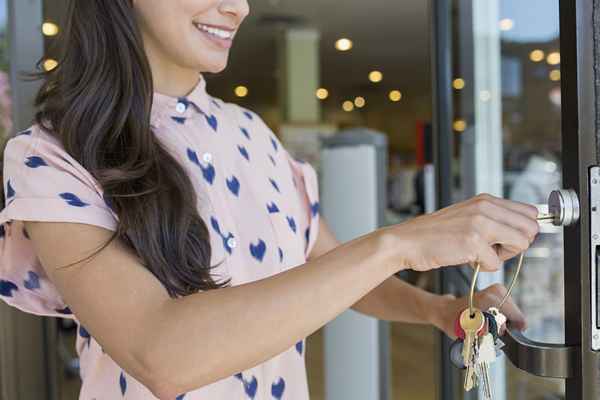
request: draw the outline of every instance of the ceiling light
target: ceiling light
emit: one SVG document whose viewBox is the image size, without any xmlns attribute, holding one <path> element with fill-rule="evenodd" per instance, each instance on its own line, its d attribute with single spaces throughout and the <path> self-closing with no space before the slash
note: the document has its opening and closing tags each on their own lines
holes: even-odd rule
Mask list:
<svg viewBox="0 0 600 400">
<path fill-rule="evenodd" d="M 549 76 L 550 80 L 555 81 L 560 81 L 561 77 L 561 71 L 557 69 L 550 71 Z"/>
<path fill-rule="evenodd" d="M 453 81 L 453 85 L 454 89 L 461 90 L 465 87 L 465 82 L 462 78 L 458 78 Z"/>
<path fill-rule="evenodd" d="M 59 27 L 54 23 L 50 22 L 46 22 L 42 24 L 42 33 L 46 36 L 53 36 L 57 35 L 59 31 Z"/>
<path fill-rule="evenodd" d="M 316 92 L 316 97 L 321 100 L 324 100 L 328 98 L 329 96 L 329 92 L 327 89 L 323 88 L 319 88 Z"/>
<path fill-rule="evenodd" d="M 402 93 L 398 90 L 394 90 L 389 93 L 389 99 L 393 102 L 399 102 L 402 98 Z"/>
<path fill-rule="evenodd" d="M 547 55 L 547 63 L 551 65 L 556 65 L 560 64 L 560 53 L 558 52 L 553 52 Z"/>
<path fill-rule="evenodd" d="M 530 60 L 534 62 L 540 62 L 544 60 L 545 56 L 545 52 L 539 49 L 535 49 L 537 50 L 533 50 L 530 54 Z"/>
<path fill-rule="evenodd" d="M 383 74 L 379 71 L 372 71 L 369 75 L 369 80 L 374 83 L 378 83 L 382 81 L 383 79 Z"/>
<path fill-rule="evenodd" d="M 366 101 L 364 97 L 363 97 L 360 96 L 355 98 L 354 103 L 357 108 L 362 108 L 366 105 Z"/>
<path fill-rule="evenodd" d="M 454 131 L 459 132 L 463 132 L 466 130 L 467 124 L 465 120 L 463 119 L 458 119 L 454 121 L 453 126 Z"/>
<path fill-rule="evenodd" d="M 337 40 L 335 46 L 337 50 L 342 51 L 347 51 L 351 50 L 353 46 L 353 43 L 350 39 L 344 38 Z"/>
<path fill-rule="evenodd" d="M 49 71 L 50 71 L 54 69 L 58 66 L 58 62 L 56 60 L 52 59 L 47 59 L 43 62 L 43 66 L 44 70 Z"/>
<path fill-rule="evenodd" d="M 513 29 L 514 25 L 514 21 L 511 19 L 506 18 L 499 21 L 499 26 L 502 31 L 509 31 Z"/>
<path fill-rule="evenodd" d="M 354 110 L 354 103 L 351 101 L 345 101 L 342 106 L 343 110 L 347 112 L 350 112 Z"/>
<path fill-rule="evenodd" d="M 242 98 L 247 96 L 249 92 L 248 88 L 244 86 L 239 86 L 235 88 L 235 95 Z"/>
</svg>

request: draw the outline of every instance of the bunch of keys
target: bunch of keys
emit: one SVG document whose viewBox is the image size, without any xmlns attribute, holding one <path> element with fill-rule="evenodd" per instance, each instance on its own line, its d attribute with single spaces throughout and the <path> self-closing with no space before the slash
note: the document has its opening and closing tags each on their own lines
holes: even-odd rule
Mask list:
<svg viewBox="0 0 600 400">
<path fill-rule="evenodd" d="M 466 369 L 464 385 L 465 391 L 470 391 L 481 383 L 484 400 L 492 400 L 492 393 L 489 369 L 491 364 L 496 361 L 504 344 L 499 338 L 500 331 L 507 321 L 506 317 L 499 311 L 509 297 L 514 286 L 522 265 L 524 254 L 521 254 L 515 274 L 505 296 L 497 307 L 491 307 L 486 311 L 481 311 L 473 305 L 475 287 L 480 268 L 478 263 L 473 278 L 469 298 L 469 306 L 460 315 L 455 324 L 455 333 L 458 338 L 452 345 L 450 350 L 452 363 L 460 369 Z"/>
<path fill-rule="evenodd" d="M 510 296 L 518 277 L 523 263 L 524 253 L 522 253 L 507 292 L 497 307 L 491 307 L 484 312 L 474 307 L 473 302 L 477 278 L 480 271 L 480 265 L 477 264 L 470 288 L 468 308 L 461 313 L 455 324 L 455 333 L 458 338 L 452 345 L 450 349 L 450 359 L 457 368 L 466 369 L 464 385 L 465 391 L 470 391 L 481 382 L 483 395 L 485 400 L 492 400 L 492 393 L 489 372 L 490 365 L 499 357 L 501 349 L 504 345 L 499 338 L 500 331 L 507 321 L 507 317 L 499 311 Z M 549 213 L 544 213 L 537 216 L 538 223 L 552 222 L 556 217 Z"/>
</svg>

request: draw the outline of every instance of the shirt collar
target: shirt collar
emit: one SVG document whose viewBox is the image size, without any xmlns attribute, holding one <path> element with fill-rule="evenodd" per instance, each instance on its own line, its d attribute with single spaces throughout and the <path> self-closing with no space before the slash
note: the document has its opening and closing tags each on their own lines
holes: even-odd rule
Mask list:
<svg viewBox="0 0 600 400">
<path fill-rule="evenodd" d="M 186 119 L 191 118 L 200 114 L 208 115 L 210 104 L 210 97 L 206 91 L 206 80 L 200 75 L 199 81 L 189 94 L 185 96 L 175 97 L 156 92 L 153 95 L 153 103 L 151 117 L 152 124 L 156 124 L 161 119 L 170 117 L 175 119 L 182 118 Z"/>
</svg>

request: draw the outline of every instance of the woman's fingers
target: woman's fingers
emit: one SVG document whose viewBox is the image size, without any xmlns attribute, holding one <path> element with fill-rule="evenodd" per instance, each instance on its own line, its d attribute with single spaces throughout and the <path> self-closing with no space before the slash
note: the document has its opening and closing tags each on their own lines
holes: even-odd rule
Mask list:
<svg viewBox="0 0 600 400">
<path fill-rule="evenodd" d="M 530 204 L 519 202 L 514 201 L 501 198 L 487 194 L 481 194 L 473 198 L 473 201 L 477 202 L 480 201 L 489 202 L 493 203 L 498 206 L 512 211 L 520 214 L 530 219 L 536 220 L 539 212 L 537 208 Z"/>
<path fill-rule="evenodd" d="M 475 228 L 488 244 L 488 246 L 501 246 L 497 251 L 497 255 L 516 254 L 523 252 L 528 248 L 531 242 L 525 234 L 519 230 L 512 227 L 496 221 L 488 217 L 476 216 L 472 222 Z"/>
<path fill-rule="evenodd" d="M 512 203 L 506 201 L 498 202 L 493 200 L 489 201 L 485 200 L 477 203 L 478 212 L 497 222 L 517 229 L 527 236 L 529 243 L 532 243 L 539 231 L 539 226 L 536 220 L 516 211 L 509 207 L 505 207 L 503 203 Z"/>
</svg>

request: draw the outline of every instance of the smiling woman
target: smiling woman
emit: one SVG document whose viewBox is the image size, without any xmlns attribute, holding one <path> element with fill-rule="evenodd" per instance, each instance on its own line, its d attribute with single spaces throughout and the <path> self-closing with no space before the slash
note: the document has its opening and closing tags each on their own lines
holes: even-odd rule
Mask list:
<svg viewBox="0 0 600 400">
<path fill-rule="evenodd" d="M 309 399 L 303 339 L 349 308 L 384 319 L 432 324 L 451 335 L 454 316 L 464 305 L 462 300 L 432 295 L 393 278 L 402 269 L 425 271 L 445 266 L 478 261 L 484 270 L 497 270 L 502 261 L 524 251 L 537 233 L 537 208 L 484 195 L 410 222 L 383 228 L 343 244 L 338 243 L 320 215 L 318 174 L 310 164 L 293 157 L 257 113 L 209 94 L 204 74 L 220 72 L 227 66 L 232 39 L 249 12 L 247 0 L 88 0 L 71 0 L 61 39 L 64 49 L 55 68 L 40 75 L 45 80 L 36 98 L 35 124 L 11 138 L 4 149 L 3 184 L 6 206 L 0 214 L 0 299 L 31 314 L 71 318 L 79 324 L 77 344 L 82 380 L 80 399 L 176 400 Z M 503 290 L 496 286 L 480 293 L 480 306 L 492 304 Z M 522 315 L 509 301 L 504 312 L 518 325 L 523 325 Z"/>
</svg>

